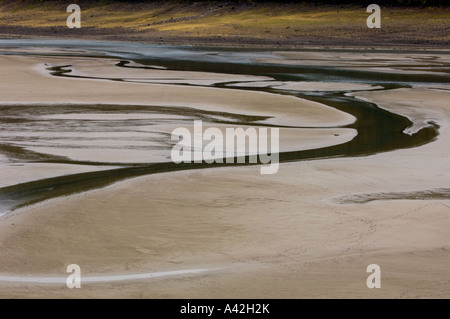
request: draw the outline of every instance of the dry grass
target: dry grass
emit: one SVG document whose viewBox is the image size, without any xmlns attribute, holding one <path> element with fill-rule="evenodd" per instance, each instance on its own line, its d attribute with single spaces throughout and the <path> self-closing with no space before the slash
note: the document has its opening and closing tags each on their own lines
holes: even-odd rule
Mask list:
<svg viewBox="0 0 450 319">
<path fill-rule="evenodd" d="M 371 30 L 366 27 L 366 21 L 368 14 L 365 7 L 353 6 L 317 6 L 287 4 L 229 5 L 223 6 L 199 3 L 183 4 L 173 2 L 138 4 L 100 4 L 94 2 L 82 4 L 82 27 L 111 30 L 121 28 L 133 32 L 149 33 L 156 32 L 165 36 L 198 37 L 247 37 L 265 39 L 284 39 L 304 37 L 318 37 L 334 39 L 363 39 L 368 40 L 375 35 L 394 36 L 413 41 L 449 41 L 450 10 L 446 8 L 382 8 L 382 30 Z M 0 1 L 0 26 L 37 28 L 56 27 L 65 28 L 68 14 L 66 10 L 67 4 L 59 2 L 28 5 L 18 2 Z"/>
</svg>

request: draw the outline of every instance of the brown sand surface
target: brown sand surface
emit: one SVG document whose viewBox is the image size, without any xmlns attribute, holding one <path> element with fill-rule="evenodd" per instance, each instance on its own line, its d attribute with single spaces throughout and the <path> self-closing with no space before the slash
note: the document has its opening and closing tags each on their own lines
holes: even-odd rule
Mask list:
<svg viewBox="0 0 450 319">
<path fill-rule="evenodd" d="M 260 175 L 258 167 L 235 167 L 160 174 L 132 179 L 101 189 L 69 197 L 50 200 L 34 206 L 20 209 L 0 220 L 0 267 L 2 276 L 66 276 L 66 265 L 74 263 L 81 265 L 83 276 L 116 275 L 176 270 L 209 269 L 206 273 L 162 277 L 135 281 L 84 284 L 81 289 L 67 289 L 65 285 L 0 282 L 0 297 L 49 297 L 64 298 L 87 297 L 188 298 L 330 298 L 448 298 L 450 289 L 448 266 L 450 262 L 450 204 L 447 198 L 440 196 L 447 189 L 450 178 L 449 91 L 424 88 L 386 90 L 381 94 L 369 91 L 355 94 L 395 112 L 402 113 L 404 100 L 409 102 L 406 116 L 423 118 L 440 124 L 440 134 L 437 140 L 424 146 L 363 157 L 319 160 L 282 164 L 276 175 Z M 66 89 L 65 95 L 46 91 L 46 81 L 56 84 L 49 78 L 43 80 L 39 91 L 34 84 L 35 71 L 28 70 L 37 60 L 27 64 L 25 58 L 7 57 L 9 71 L 21 70 L 23 77 L 17 77 L 28 90 L 21 101 L 60 102 L 80 98 Z M 366 267 L 370 264 L 379 264 L 382 272 L 382 289 L 366 288 Z M 227 97 L 214 94 L 205 88 L 199 88 L 203 98 L 212 94 L 221 101 L 220 107 L 242 99 L 250 104 L 265 95 L 253 94 L 249 97 Z M 86 90 L 83 102 L 95 101 L 94 96 L 89 94 L 90 81 L 63 79 L 79 90 Z M 19 98 L 13 76 L 9 83 L 1 83 L 8 88 L 4 101 L 13 102 Z M 95 88 L 99 98 L 116 89 L 115 84 L 97 81 Z M 327 120 L 336 122 L 349 120 L 333 110 Z M 316 115 L 313 105 L 295 116 L 297 121 L 303 116 Z M 429 196 L 418 200 L 416 193 L 428 190 Z M 126 89 L 139 91 L 140 84 L 127 84 Z M 297 101 L 280 99 L 278 103 L 304 103 Z M 134 95 L 133 102 L 143 102 Z M 325 119 L 312 116 L 317 122 Z"/>
<path fill-rule="evenodd" d="M 203 110 L 232 112 L 237 111 L 241 114 L 267 116 L 274 117 L 268 120 L 274 124 L 312 127 L 319 126 L 331 126 L 348 124 L 354 122 L 354 117 L 324 105 L 289 96 L 283 96 L 261 92 L 244 92 L 240 90 L 223 90 L 216 88 L 166 85 L 162 84 L 120 83 L 111 81 L 56 78 L 49 75 L 45 77 L 38 73 L 47 72 L 45 63 L 53 64 L 54 58 L 43 58 L 8 56 L 1 56 L 0 60 L 3 66 L 0 71 L 0 77 L 6 80 L 2 82 L 2 90 L 9 93 L 2 95 L 2 103 L 51 103 L 62 104 L 66 102 L 71 103 L 95 103 L 128 104 L 187 107 L 192 107 Z M 68 59 L 61 59 L 61 65 L 69 64 L 74 61 Z"/>
</svg>

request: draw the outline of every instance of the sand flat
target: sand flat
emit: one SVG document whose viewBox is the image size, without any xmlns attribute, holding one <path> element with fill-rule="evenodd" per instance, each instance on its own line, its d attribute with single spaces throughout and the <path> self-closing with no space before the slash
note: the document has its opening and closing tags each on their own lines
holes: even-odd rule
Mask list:
<svg viewBox="0 0 450 319">
<path fill-rule="evenodd" d="M 129 81 L 159 83 L 168 83 L 201 84 L 205 86 L 220 83 L 270 80 L 271 78 L 262 76 L 242 75 L 221 73 L 205 72 L 179 71 L 161 69 L 156 66 L 150 68 L 145 66 L 134 63 L 129 68 L 127 63 L 124 67 L 114 67 L 119 61 L 112 59 L 82 59 L 78 58 L 74 61 L 68 61 L 68 69 L 72 70 L 70 75 L 99 78 L 119 78 Z M 64 65 L 64 60 L 56 64 L 52 64 L 51 66 Z"/>
<path fill-rule="evenodd" d="M 64 198 L 53 199 L 34 206 L 20 209 L 0 219 L 0 275 L 65 276 L 67 264 L 78 263 L 86 276 L 95 276 L 224 267 L 222 271 L 201 274 L 144 279 L 138 282 L 90 283 L 77 290 L 66 289 L 65 285 L 0 283 L 0 297 L 76 297 L 207 298 L 448 298 L 450 289 L 448 266 L 450 259 L 450 204 L 448 200 L 416 200 L 406 196 L 397 200 L 383 200 L 381 194 L 392 192 L 412 193 L 416 191 L 447 188 L 450 175 L 449 91 L 411 88 L 378 92 L 357 92 L 359 96 L 383 105 L 387 109 L 402 113 L 407 100 L 408 116 L 435 120 L 441 126 L 439 139 L 424 146 L 363 157 L 317 160 L 283 164 L 276 175 L 260 175 L 258 167 L 235 167 L 160 174 L 132 179 L 101 189 Z M 373 263 L 380 264 L 382 272 L 382 289 L 368 289 L 366 267 Z M 341 198 L 365 194 L 380 195 L 379 199 L 364 203 L 343 203 Z M 37 94 L 40 100 L 51 97 Z"/>
<path fill-rule="evenodd" d="M 52 58 L 8 56 L 0 56 L 0 63 L 4 66 L 0 71 L 0 77 L 9 80 L 2 82 L 2 91 L 7 93 L 2 96 L 2 103 L 58 103 L 94 103 L 136 105 L 147 105 L 187 107 L 213 111 L 237 112 L 243 114 L 265 116 L 272 117 L 265 122 L 281 125 L 290 125 L 310 127 L 343 125 L 353 123 L 356 118 L 346 113 L 338 111 L 325 105 L 289 96 L 283 96 L 261 92 L 250 92 L 239 90 L 157 84 L 123 83 L 104 80 L 93 80 L 58 78 L 44 75 L 45 63 L 52 63 Z M 65 58 L 64 63 L 70 60 Z"/>
</svg>

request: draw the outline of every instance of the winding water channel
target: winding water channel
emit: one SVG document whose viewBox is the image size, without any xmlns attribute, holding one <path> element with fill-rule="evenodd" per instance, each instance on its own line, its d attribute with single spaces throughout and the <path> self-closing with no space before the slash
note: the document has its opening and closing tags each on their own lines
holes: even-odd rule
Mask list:
<svg viewBox="0 0 450 319">
<path fill-rule="evenodd" d="M 103 187 L 122 180 L 138 176 L 193 169 L 212 169 L 221 166 L 253 164 L 213 164 L 199 163 L 177 164 L 170 161 L 145 162 L 139 161 L 108 161 L 78 160 L 69 156 L 56 155 L 33 149 L 30 145 L 35 142 L 37 132 L 50 133 L 56 135 L 71 132 L 94 132 L 110 135 L 111 141 L 120 140 L 114 132 L 139 132 L 140 127 L 161 123 L 186 125 L 200 119 L 211 124 L 227 124 L 249 126 L 276 126 L 271 124 L 260 124 L 266 117 L 240 114 L 226 111 L 218 112 L 185 107 L 177 107 L 130 105 L 125 106 L 112 104 L 84 105 L 76 104 L 46 105 L 2 104 L 0 96 L 0 154 L 9 159 L 8 165 L 21 165 L 25 163 L 47 163 L 110 167 L 112 168 L 29 181 L 0 188 L 0 214 L 48 199 Z M 448 82 L 448 76 L 441 73 L 431 74 L 397 74 L 386 72 L 368 72 L 364 70 L 352 70 L 324 65 L 292 65 L 267 63 L 263 60 L 277 57 L 268 50 L 163 46 L 125 43 L 34 40 L 0 40 L 0 54 L 6 54 L 53 57 L 100 57 L 114 60 L 116 68 L 154 69 L 155 66 L 169 70 L 210 72 L 268 77 L 273 81 L 348 82 L 374 85 L 381 95 L 383 90 L 410 86 L 414 84 L 439 84 Z M 356 122 L 342 127 L 356 130 L 357 135 L 348 142 L 320 148 L 284 151 L 279 154 L 280 163 L 324 158 L 364 156 L 398 149 L 415 147 L 433 141 L 439 133 L 439 126 L 434 123 L 420 129 L 414 134 L 406 134 L 404 130 L 413 125 L 409 119 L 382 109 L 371 103 L 346 95 L 350 91 L 315 91 L 281 90 L 276 87 L 256 87 L 243 84 L 237 87 L 234 82 L 220 82 L 208 86 L 224 89 L 254 90 L 283 95 L 289 95 L 321 103 L 352 115 L 356 118 Z M 146 144 L 145 136 L 135 137 L 135 142 L 140 140 L 142 144 L 136 143 L 131 147 L 135 151 L 158 151 L 169 148 L 163 145 L 171 138 L 168 134 L 153 135 L 153 146 Z M 50 66 L 47 71 L 55 77 L 91 78 L 87 76 L 73 74 L 71 65 Z M 99 79 L 126 82 L 130 79 L 93 77 Z M 79 114 L 78 118 L 64 118 L 63 114 Z M 86 139 L 86 151 L 93 139 Z M 125 138 L 122 144 L 115 147 L 127 147 Z M 130 117 L 124 116 L 131 113 L 139 116 Z M 194 85 L 187 83 L 179 83 L 174 85 Z M 107 118 L 116 118 L 112 123 Z M 40 137 L 44 142 L 46 134 Z"/>
</svg>

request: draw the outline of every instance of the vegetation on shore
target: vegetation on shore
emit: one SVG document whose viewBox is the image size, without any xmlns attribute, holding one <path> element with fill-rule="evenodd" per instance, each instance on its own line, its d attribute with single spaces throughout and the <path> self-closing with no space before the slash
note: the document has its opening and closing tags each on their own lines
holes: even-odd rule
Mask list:
<svg viewBox="0 0 450 319">
<path fill-rule="evenodd" d="M 375 2 L 372 0 L 338 0 L 340 1 L 332 0 L 305 0 L 301 1 L 287 0 L 227 0 L 223 1 L 215 0 L 178 0 L 177 2 L 181 4 L 185 3 L 190 4 L 195 2 L 215 5 L 220 4 L 238 4 L 273 3 L 283 3 L 296 4 L 300 3 L 304 4 L 323 5 L 340 5 L 345 4 L 362 5 L 366 6 Z M 444 0 L 377 0 L 376 3 L 380 5 L 395 6 L 414 6 L 418 7 L 433 6 L 444 6 L 449 4 Z M 103 0 L 99 1 L 87 0 L 75 0 L 71 3 L 81 2 L 82 3 L 93 3 L 95 2 L 103 4 L 109 4 L 117 2 L 134 4 L 137 3 L 160 3 L 167 2 L 167 0 L 163 1 L 159 0 Z M 63 0 L 23 0 L 21 2 L 30 3 L 59 2 L 63 2 Z"/>
<path fill-rule="evenodd" d="M 86 37 L 105 35 L 152 41 L 156 39 L 207 40 L 215 42 L 226 41 L 264 41 L 272 43 L 324 44 L 333 43 L 350 44 L 354 43 L 371 44 L 426 44 L 444 46 L 450 44 L 450 8 L 440 7 L 415 8 L 409 7 L 382 7 L 381 29 L 368 29 L 365 22 L 369 14 L 364 6 L 351 4 L 341 5 L 318 5 L 305 2 L 289 3 L 278 3 L 254 0 L 250 1 L 108 1 L 69 1 L 80 4 L 82 11 L 82 29 L 69 31 L 66 25 L 68 1 L 52 1 L 24 0 L 20 1 L 0 0 L 0 34 L 23 35 L 70 36 Z"/>
</svg>

